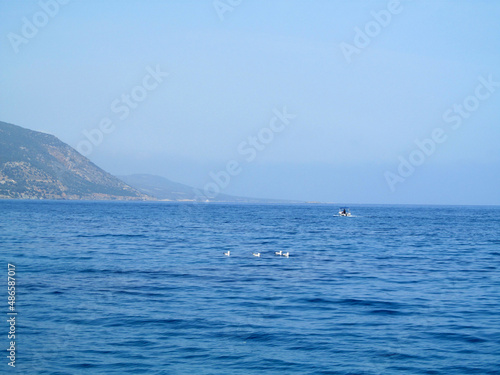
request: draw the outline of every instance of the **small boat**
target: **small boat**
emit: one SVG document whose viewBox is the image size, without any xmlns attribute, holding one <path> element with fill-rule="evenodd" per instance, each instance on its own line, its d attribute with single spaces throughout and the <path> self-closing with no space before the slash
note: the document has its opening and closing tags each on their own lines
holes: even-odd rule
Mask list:
<svg viewBox="0 0 500 375">
<path fill-rule="evenodd" d="M 344 216 L 349 217 L 347 216 L 352 216 L 350 212 L 349 208 L 345 207 L 341 207 L 339 210 L 339 216 Z"/>
</svg>

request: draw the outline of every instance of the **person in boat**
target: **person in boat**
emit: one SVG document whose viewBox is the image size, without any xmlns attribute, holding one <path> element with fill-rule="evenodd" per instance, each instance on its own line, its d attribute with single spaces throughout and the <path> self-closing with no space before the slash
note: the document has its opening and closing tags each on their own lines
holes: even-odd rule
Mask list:
<svg viewBox="0 0 500 375">
<path fill-rule="evenodd" d="M 346 212 L 346 209 L 343 209 L 343 213 L 345 216 Z"/>
</svg>

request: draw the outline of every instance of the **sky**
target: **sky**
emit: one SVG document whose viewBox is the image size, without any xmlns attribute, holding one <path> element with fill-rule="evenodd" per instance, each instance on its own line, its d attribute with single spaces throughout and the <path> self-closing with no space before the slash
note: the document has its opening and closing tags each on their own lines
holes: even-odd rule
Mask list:
<svg viewBox="0 0 500 375">
<path fill-rule="evenodd" d="M 500 2 L 492 0 L 349 1 L 331 0 L 180 0 L 162 1 L 32 0 L 14 1 L 0 0 L 0 120 L 57 136 L 112 174 L 151 173 L 200 188 L 207 196 L 222 193 L 253 197 L 341 203 L 388 204 L 500 204 Z"/>
</svg>

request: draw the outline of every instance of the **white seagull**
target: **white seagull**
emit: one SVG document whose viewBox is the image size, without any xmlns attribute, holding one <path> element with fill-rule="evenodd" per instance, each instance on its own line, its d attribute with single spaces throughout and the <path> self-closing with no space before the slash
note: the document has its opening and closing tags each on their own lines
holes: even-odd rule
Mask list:
<svg viewBox="0 0 500 375">
<path fill-rule="evenodd" d="M 281 256 L 282 254 L 282 250 L 278 251 L 280 252 L 275 252 L 275 255 Z"/>
<path fill-rule="evenodd" d="M 289 256 L 289 252 L 285 252 L 287 253 L 284 253 L 281 255 L 288 258 Z"/>
<path fill-rule="evenodd" d="M 259 253 L 253 253 L 252 252 L 253 256 L 260 257 L 261 254 Z"/>
<path fill-rule="evenodd" d="M 230 256 L 230 251 L 226 252 L 223 254 L 226 256 Z"/>
</svg>

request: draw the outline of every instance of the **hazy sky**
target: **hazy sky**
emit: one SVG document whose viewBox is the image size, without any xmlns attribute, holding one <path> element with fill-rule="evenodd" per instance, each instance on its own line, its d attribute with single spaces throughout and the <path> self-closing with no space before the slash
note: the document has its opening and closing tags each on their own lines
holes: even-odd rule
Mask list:
<svg viewBox="0 0 500 375">
<path fill-rule="evenodd" d="M 500 204 L 500 2 L 483 0 L 345 1 L 248 0 L 106 1 L 14 1 L 0 0 L 0 120 L 52 134 L 83 152 L 99 166 L 114 174 L 151 173 L 202 188 L 232 160 L 238 163 L 237 173 L 226 183 L 217 182 L 224 193 L 260 197 L 358 203 Z M 285 110 L 285 119 L 274 118 Z"/>
</svg>

